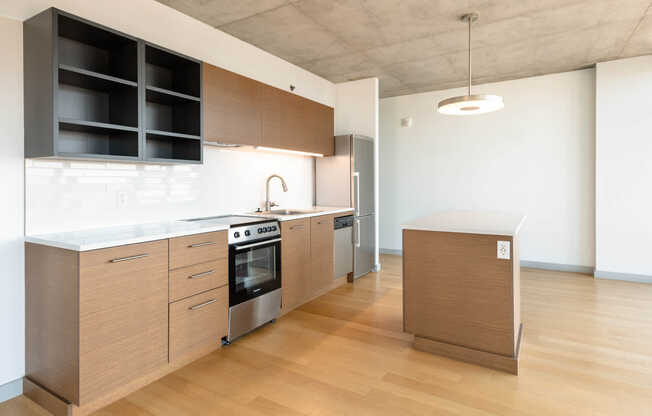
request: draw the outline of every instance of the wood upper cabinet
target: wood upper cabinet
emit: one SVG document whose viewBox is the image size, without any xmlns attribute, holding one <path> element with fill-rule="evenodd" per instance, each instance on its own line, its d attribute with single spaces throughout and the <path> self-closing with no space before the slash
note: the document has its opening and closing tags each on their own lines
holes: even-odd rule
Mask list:
<svg viewBox="0 0 652 416">
<path fill-rule="evenodd" d="M 310 227 L 311 255 L 311 277 L 310 281 L 311 285 L 310 291 L 312 296 L 316 296 L 322 293 L 332 285 L 334 278 L 333 262 L 334 232 L 333 225 L 334 215 L 324 215 L 310 218 Z"/>
<path fill-rule="evenodd" d="M 283 90 L 256 81 L 211 65 L 203 63 L 203 131 L 205 140 L 214 142 L 258 146 L 262 146 L 332 155 L 334 146 L 334 112 L 332 108 Z"/>
<path fill-rule="evenodd" d="M 263 84 L 251 79 L 203 62 L 203 92 L 204 102 L 203 133 L 206 141 L 234 144 L 257 145 L 261 144 L 262 130 L 262 102 L 260 98 Z"/>
<path fill-rule="evenodd" d="M 282 288 L 282 308 L 284 313 L 298 306 L 310 298 L 310 286 L 309 282 L 311 270 L 310 253 L 310 219 L 300 219 L 296 220 L 281 222 L 281 232 L 283 237 L 281 242 Z"/>
</svg>

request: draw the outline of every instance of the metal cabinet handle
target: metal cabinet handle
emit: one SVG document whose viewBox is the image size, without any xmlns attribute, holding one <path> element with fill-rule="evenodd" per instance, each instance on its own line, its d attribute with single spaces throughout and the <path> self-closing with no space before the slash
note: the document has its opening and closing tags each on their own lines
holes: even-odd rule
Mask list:
<svg viewBox="0 0 652 416">
<path fill-rule="evenodd" d="M 214 245 L 217 243 L 215 242 L 203 242 L 201 243 L 193 244 L 187 247 L 192 248 L 202 247 L 205 246 Z"/>
<path fill-rule="evenodd" d="M 296 226 L 291 226 L 290 229 L 293 230 L 301 230 L 305 228 L 304 225 L 294 225 Z"/>
<path fill-rule="evenodd" d="M 356 183 L 355 185 L 356 191 L 355 212 L 355 216 L 359 216 L 360 210 L 360 173 L 358 172 L 354 172 L 353 175 L 354 179 Z"/>
<path fill-rule="evenodd" d="M 356 241 L 355 245 L 358 249 L 361 245 L 360 230 L 360 220 L 356 220 L 357 225 L 356 230 Z"/>
<path fill-rule="evenodd" d="M 143 258 L 148 257 L 148 254 L 141 254 L 137 255 L 131 256 L 126 257 L 118 258 L 110 260 L 111 263 L 116 263 L 126 261 L 134 260 Z"/>
<path fill-rule="evenodd" d="M 200 304 L 189 307 L 189 310 L 197 310 L 202 308 L 217 301 L 218 300 L 214 298 Z"/>
<path fill-rule="evenodd" d="M 212 274 L 215 273 L 215 269 L 192 275 L 188 276 L 188 279 L 195 279 L 204 277 Z"/>
<path fill-rule="evenodd" d="M 276 239 L 268 240 L 256 243 L 254 243 L 242 246 L 237 246 L 236 245 L 235 250 L 241 250 L 254 247 L 263 245 L 271 243 L 280 242 L 282 238 L 278 238 Z"/>
</svg>

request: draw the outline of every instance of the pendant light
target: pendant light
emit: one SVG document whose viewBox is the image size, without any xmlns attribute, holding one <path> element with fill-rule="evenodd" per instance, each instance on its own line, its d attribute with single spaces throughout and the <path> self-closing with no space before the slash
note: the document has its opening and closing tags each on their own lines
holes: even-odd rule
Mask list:
<svg viewBox="0 0 652 416">
<path fill-rule="evenodd" d="M 472 79 L 471 74 L 471 27 L 473 22 L 477 21 L 479 17 L 477 13 L 472 13 L 463 15 L 461 20 L 468 23 L 468 28 L 469 32 L 468 39 L 469 43 L 468 48 L 468 70 L 469 74 L 468 89 L 467 95 L 448 98 L 439 102 L 438 107 L 438 111 L 443 114 L 452 115 L 469 115 L 486 113 L 502 109 L 504 107 L 503 98 L 497 95 L 477 94 L 475 95 L 471 94 Z"/>
</svg>

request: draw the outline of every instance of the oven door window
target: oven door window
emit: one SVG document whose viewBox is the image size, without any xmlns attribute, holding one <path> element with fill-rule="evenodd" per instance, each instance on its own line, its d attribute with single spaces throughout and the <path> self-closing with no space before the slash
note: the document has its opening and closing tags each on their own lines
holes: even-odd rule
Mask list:
<svg viewBox="0 0 652 416">
<path fill-rule="evenodd" d="M 230 271 L 229 275 L 230 293 L 230 303 L 232 306 L 238 303 L 254 298 L 263 294 L 281 287 L 280 276 L 280 243 L 276 242 L 269 244 L 246 248 L 246 244 L 239 246 L 235 246 L 230 249 Z"/>
</svg>

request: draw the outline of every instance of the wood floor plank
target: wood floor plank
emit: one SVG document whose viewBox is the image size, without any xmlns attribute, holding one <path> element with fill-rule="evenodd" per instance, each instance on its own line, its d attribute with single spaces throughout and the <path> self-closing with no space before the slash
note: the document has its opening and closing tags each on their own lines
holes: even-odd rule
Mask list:
<svg viewBox="0 0 652 416">
<path fill-rule="evenodd" d="M 517 415 L 532 416 L 565 415 L 571 416 L 652 415 L 652 285 L 598 280 L 586 275 L 529 269 L 523 269 L 521 275 L 522 318 L 526 334 L 521 350 L 520 373 L 518 377 L 481 367 L 414 350 L 411 346 L 413 336 L 402 332 L 401 257 L 385 255 L 381 258 L 383 270 L 358 279 L 352 284 L 337 288 L 234 343 L 192 363 L 97 412 L 95 416 L 240 415 L 340 416 L 393 415 Z M 0 416 L 41 416 L 46 413 L 22 396 L 0 404 Z"/>
</svg>

